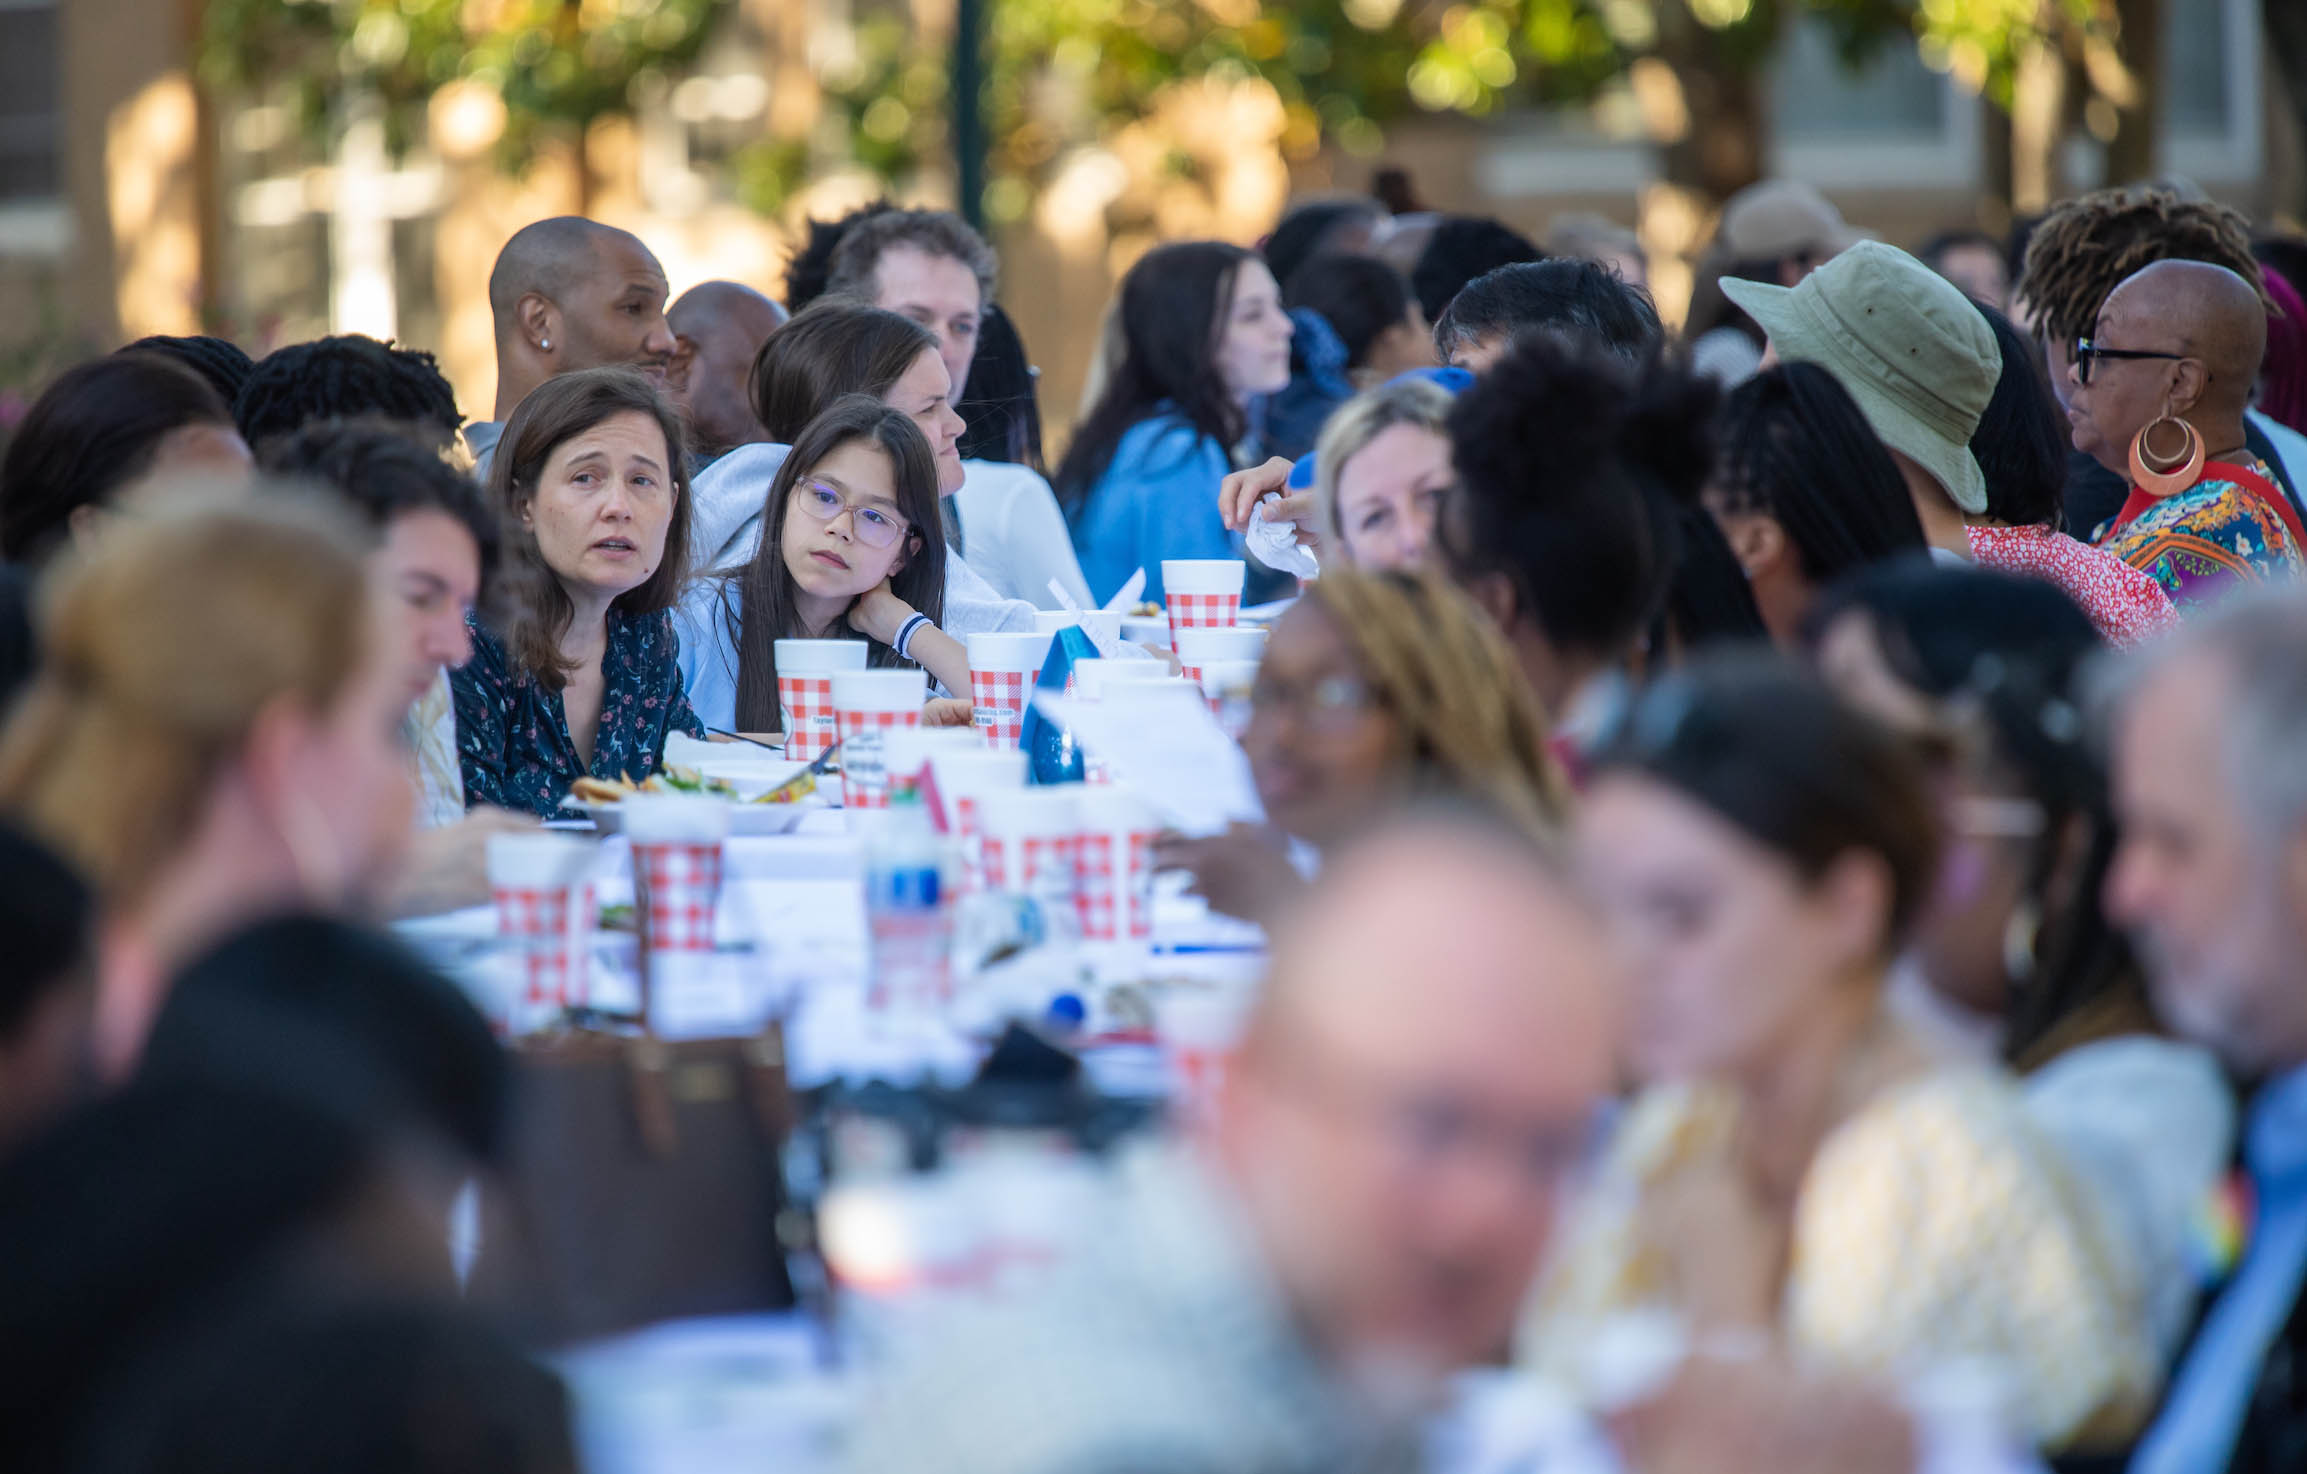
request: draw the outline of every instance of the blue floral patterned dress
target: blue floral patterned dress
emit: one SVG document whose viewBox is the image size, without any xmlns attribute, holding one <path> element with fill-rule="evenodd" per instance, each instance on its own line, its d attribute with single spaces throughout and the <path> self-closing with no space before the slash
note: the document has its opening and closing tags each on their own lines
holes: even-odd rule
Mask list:
<svg viewBox="0 0 2307 1474">
<path fill-rule="evenodd" d="M 602 704 L 589 767 L 580 761 L 568 728 L 561 694 L 514 667 L 501 641 L 468 617 L 473 639 L 472 660 L 452 674 L 459 756 L 467 805 L 489 804 L 552 818 L 573 782 L 580 776 L 644 779 L 657 770 L 668 733 L 706 734 L 686 701 L 677 661 L 677 644 L 668 612 L 632 615 L 614 609 L 608 614 Z"/>
</svg>

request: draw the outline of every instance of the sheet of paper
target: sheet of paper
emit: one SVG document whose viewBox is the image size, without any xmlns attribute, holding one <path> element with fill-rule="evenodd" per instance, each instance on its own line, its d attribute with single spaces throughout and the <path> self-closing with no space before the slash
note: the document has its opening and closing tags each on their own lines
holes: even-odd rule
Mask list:
<svg viewBox="0 0 2307 1474">
<path fill-rule="evenodd" d="M 1111 765 L 1118 780 L 1144 795 L 1169 825 L 1190 836 L 1217 833 L 1233 822 L 1263 822 L 1263 814 L 1244 753 L 1210 715 L 1205 697 L 1183 683 L 1117 686 L 1105 699 L 1094 703 L 1046 691 L 1036 692 L 1035 707 L 1048 719 L 1072 730 L 1082 746 Z"/>
</svg>

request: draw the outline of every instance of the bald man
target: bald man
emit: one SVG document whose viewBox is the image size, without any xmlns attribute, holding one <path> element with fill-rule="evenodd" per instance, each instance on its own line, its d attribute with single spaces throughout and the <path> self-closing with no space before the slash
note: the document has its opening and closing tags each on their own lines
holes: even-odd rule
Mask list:
<svg viewBox="0 0 2307 1474">
<path fill-rule="evenodd" d="M 580 217 L 564 216 L 534 222 L 515 233 L 500 252 L 489 282 L 498 374 L 494 419 L 466 426 L 466 437 L 484 474 L 504 422 L 531 391 L 557 374 L 614 364 L 633 364 L 662 386 L 676 348 L 664 311 L 668 290 L 665 272 L 645 245 L 628 232 Z"/>
<path fill-rule="evenodd" d="M 870 1404 L 856 1424 L 852 1466 L 860 1474 L 1117 1474 L 1258 1469 L 1263 1474 L 1329 1474 L 1413 1467 L 1409 1426 L 1451 1373 L 1500 1351 L 1544 1245 L 1555 1199 L 1580 1160 L 1612 1073 L 1616 976 L 1597 926 L 1530 843 L 1481 819 L 1430 815 L 1402 819 L 1336 857 L 1298 911 L 1276 927 L 1271 972 L 1211 1108 L 1183 1141 L 1143 1148 L 1114 1168 L 1111 1190 L 1049 1281 L 904 1348 L 878 1414 Z"/>
<path fill-rule="evenodd" d="M 2245 417 L 2265 349 L 2264 305 L 2257 288 L 2224 266 L 2167 259 L 2146 266 L 2113 289 L 2067 371 L 2068 411 L 2074 446 L 2132 483 L 2128 500 L 2100 538 L 2104 549 L 2156 577 L 2183 611 L 2219 597 L 2236 584 L 2291 577 L 2307 568 L 2307 533 L 2269 466 L 2249 449 Z"/>
<path fill-rule="evenodd" d="M 665 317 L 677 344 L 671 379 L 692 431 L 691 452 L 700 468 L 739 445 L 768 441 L 770 437 L 755 415 L 749 393 L 750 369 L 762 346 L 790 316 L 782 305 L 740 282 L 716 280 L 695 285 L 674 302 Z"/>
</svg>

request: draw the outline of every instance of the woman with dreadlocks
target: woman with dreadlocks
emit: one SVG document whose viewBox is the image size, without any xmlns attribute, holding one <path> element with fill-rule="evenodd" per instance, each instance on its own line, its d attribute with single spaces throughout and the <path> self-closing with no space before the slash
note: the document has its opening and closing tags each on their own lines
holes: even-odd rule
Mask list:
<svg viewBox="0 0 2307 1474">
<path fill-rule="evenodd" d="M 1567 785 L 1546 751 L 1547 723 L 1503 637 L 1469 598 L 1433 575 L 1366 574 L 1342 567 L 1313 582 L 1272 632 L 1252 693 L 1253 716 L 1243 742 L 1270 827 L 1236 829 L 1208 840 L 1166 840 L 1159 857 L 1166 868 L 1189 870 L 1213 910 L 1260 921 L 1297 886 L 1319 855 L 1394 802 L 1432 795 L 1452 795 L 1492 809 L 1543 838 L 1551 838 L 1567 816 Z"/>
</svg>

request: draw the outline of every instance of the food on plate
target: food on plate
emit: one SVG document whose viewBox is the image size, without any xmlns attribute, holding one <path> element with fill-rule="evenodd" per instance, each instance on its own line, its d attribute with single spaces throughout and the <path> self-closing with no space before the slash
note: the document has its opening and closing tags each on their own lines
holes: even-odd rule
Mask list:
<svg viewBox="0 0 2307 1474">
<path fill-rule="evenodd" d="M 1166 612 L 1163 605 L 1150 601 L 1139 601 L 1129 612 L 1130 617 L 1150 619 L 1162 617 Z"/>
<path fill-rule="evenodd" d="M 690 795 L 737 799 L 737 790 L 725 780 L 709 777 L 694 769 L 668 763 L 659 774 L 637 783 L 628 777 L 606 780 L 588 776 L 580 778 L 572 784 L 569 797 L 581 804 L 615 804 L 637 793 Z"/>
<path fill-rule="evenodd" d="M 667 764 L 660 773 L 638 783 L 627 777 L 603 779 L 588 776 L 577 779 L 570 788 L 569 801 L 579 805 L 615 805 L 635 794 L 688 794 L 756 804 L 779 804 L 795 802 L 816 791 L 816 771 L 805 770 L 752 800 L 742 800 L 734 784 L 681 765 Z"/>
</svg>

